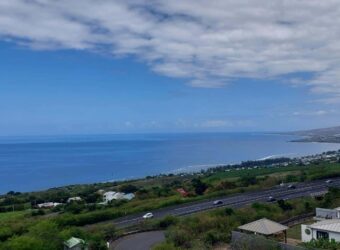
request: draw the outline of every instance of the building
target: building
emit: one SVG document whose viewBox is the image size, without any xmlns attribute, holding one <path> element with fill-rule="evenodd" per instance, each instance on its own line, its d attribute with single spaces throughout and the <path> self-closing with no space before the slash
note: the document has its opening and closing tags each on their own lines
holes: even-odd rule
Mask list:
<svg viewBox="0 0 340 250">
<path fill-rule="evenodd" d="M 340 242 L 340 219 L 327 219 L 315 223 L 310 225 L 301 225 L 301 238 L 303 242 L 308 242 L 314 239 L 314 240 L 323 239 L 327 239 L 332 240 L 333 238 L 336 242 Z"/>
<path fill-rule="evenodd" d="M 129 194 L 125 194 L 123 198 L 127 200 L 131 200 L 136 196 L 132 193 L 127 193 Z"/>
<path fill-rule="evenodd" d="M 249 232 L 256 234 L 259 234 L 268 237 L 268 236 L 277 235 L 283 233 L 284 235 L 284 241 L 287 242 L 287 236 L 286 232 L 288 228 L 288 227 L 278 223 L 274 221 L 272 221 L 266 218 L 263 218 L 258 220 L 238 227 L 239 230 Z"/>
<path fill-rule="evenodd" d="M 75 201 L 82 201 L 82 198 L 80 197 L 70 197 L 69 199 L 68 197 L 67 203 L 69 203 Z"/>
<path fill-rule="evenodd" d="M 37 207 L 40 208 L 52 208 L 57 206 L 62 205 L 62 203 L 52 202 L 44 202 L 46 203 L 37 204 Z"/>
<path fill-rule="evenodd" d="M 132 193 L 130 193 L 126 194 L 121 192 L 108 191 L 103 194 L 103 197 L 104 203 L 112 202 L 110 201 L 115 200 L 123 200 L 123 199 L 127 200 L 131 200 L 136 196 Z"/>
<path fill-rule="evenodd" d="M 75 237 L 71 237 L 70 239 L 64 242 L 64 250 L 86 250 L 88 249 L 85 241 L 81 239 Z"/>
<path fill-rule="evenodd" d="M 111 191 L 107 191 L 109 192 L 105 192 L 103 195 L 103 199 L 105 203 L 106 201 L 106 203 L 111 201 L 115 198 L 113 198 L 116 193 L 117 192 Z"/>
</svg>

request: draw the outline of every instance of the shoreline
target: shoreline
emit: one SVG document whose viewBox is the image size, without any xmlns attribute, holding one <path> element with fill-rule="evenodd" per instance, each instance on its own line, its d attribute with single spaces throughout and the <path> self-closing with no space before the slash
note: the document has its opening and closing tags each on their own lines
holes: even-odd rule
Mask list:
<svg viewBox="0 0 340 250">
<path fill-rule="evenodd" d="M 183 175 L 208 171 L 215 168 L 231 167 L 240 165 L 244 162 L 251 162 L 267 160 L 272 160 L 276 158 L 298 158 L 320 154 L 324 152 L 340 149 L 340 144 L 337 143 L 311 142 L 306 143 L 307 146 L 295 146 L 299 144 L 289 140 L 302 138 L 302 136 L 286 134 L 272 133 L 267 132 L 265 133 L 242 133 L 248 137 L 242 136 L 239 140 L 234 133 L 229 133 L 232 139 L 228 136 L 222 138 L 218 137 L 224 147 L 216 148 L 221 144 L 204 145 L 210 142 L 201 139 L 197 145 L 198 147 L 186 151 L 182 151 L 182 148 L 176 148 L 177 152 L 185 152 L 189 152 L 189 157 L 184 157 L 180 156 L 178 161 L 176 155 L 163 157 L 157 155 L 160 151 L 154 149 L 157 144 L 145 149 L 150 149 L 153 156 L 158 157 L 155 161 L 150 157 L 143 157 L 143 164 L 135 162 L 133 154 L 125 159 L 124 155 L 114 154 L 117 147 L 107 147 L 111 151 L 106 150 L 109 154 L 100 155 L 100 159 L 109 160 L 113 162 L 111 165 L 105 164 L 105 161 L 97 160 L 83 166 L 80 165 L 81 161 L 77 161 L 77 154 L 81 158 L 87 153 L 91 156 L 93 152 L 97 152 L 95 147 L 85 151 L 80 155 L 75 151 L 74 156 L 75 162 L 71 159 L 68 160 L 62 159 L 60 166 L 64 166 L 63 163 L 70 164 L 70 168 L 66 170 L 77 175 L 76 171 L 80 171 L 78 176 L 65 175 L 66 179 L 61 176 L 62 172 L 53 166 L 54 162 L 54 158 L 46 158 L 47 162 L 35 163 L 37 156 L 33 155 L 28 160 L 34 159 L 30 161 L 19 160 L 19 169 L 27 171 L 21 174 L 31 180 L 27 185 L 25 180 L 19 181 L 23 178 L 17 177 L 15 173 L 11 169 L 11 159 L 15 159 L 14 151 L 9 152 L 8 166 L 4 165 L 3 172 L 4 181 L 1 188 L 0 194 L 4 194 L 12 190 L 20 192 L 39 192 L 45 190 L 62 188 L 67 186 L 90 185 L 99 183 L 125 182 L 169 175 Z M 272 135 L 282 137 L 282 139 L 267 139 L 261 135 L 268 136 Z M 230 150 L 232 143 L 237 139 L 240 144 L 234 149 Z M 41 173 L 36 171 L 40 169 L 34 167 L 33 163 L 38 166 L 41 164 Z M 144 149 L 144 144 L 140 144 L 137 150 Z M 40 146 L 43 155 L 45 151 L 45 146 Z M 170 143 L 171 147 L 165 148 L 172 150 L 175 144 Z M 204 155 L 204 157 L 195 157 L 197 153 Z M 20 150 L 28 144 L 20 144 Z M 6 174 L 12 177 L 8 179 L 4 178 Z M 183 142 L 191 142 L 191 134 L 188 140 Z M 60 156 L 53 152 L 52 157 Z M 279 146 L 272 148 L 268 147 L 268 145 Z M 96 168 L 101 169 L 100 172 L 96 173 Z M 58 149 L 65 148 L 58 144 Z M 167 164 L 169 159 L 176 159 Z M 124 166 L 131 167 L 125 171 Z M 182 134 L 178 145 L 181 145 Z M 169 142 L 173 142 L 172 134 Z M 142 138 L 150 142 L 150 138 Z M 114 163 L 113 159 L 118 159 L 117 163 Z M 214 164 L 214 160 L 222 160 Z M 207 150 L 207 158 L 205 155 L 205 150 Z M 57 151 L 56 153 L 63 153 L 63 151 Z M 47 167 L 50 162 L 52 167 Z M 40 182 L 39 176 L 43 177 Z M 320 147 L 315 145 L 320 143 Z M 107 146 L 107 140 L 104 146 Z M 100 162 L 104 163 L 103 167 Z M 216 135 L 212 138 L 216 139 Z M 184 146 L 183 150 L 187 150 Z M 7 157 L 5 153 L 3 157 Z M 38 175 L 34 176 L 34 172 Z"/>
<path fill-rule="evenodd" d="M 288 154 L 272 155 L 260 159 L 252 160 L 248 160 L 237 163 L 229 164 L 208 164 L 193 166 L 185 167 L 188 168 L 193 168 L 198 167 L 207 166 L 207 168 L 201 168 L 194 171 L 178 171 L 185 168 L 180 168 L 166 173 L 162 173 L 154 175 L 141 177 L 135 177 L 103 181 L 84 183 L 78 183 L 47 188 L 37 190 L 27 191 L 17 191 L 20 193 L 35 193 L 44 192 L 50 190 L 60 189 L 77 186 L 89 186 L 99 184 L 104 184 L 117 183 L 121 184 L 125 182 L 141 181 L 151 179 L 174 176 L 183 176 L 199 174 L 203 174 L 213 172 L 218 169 L 224 169 L 224 171 L 239 170 L 247 169 L 243 166 L 245 165 L 253 164 L 256 169 L 258 164 L 260 168 L 261 167 L 268 167 L 266 168 L 281 166 L 285 166 L 288 164 L 298 164 L 298 163 L 306 165 L 316 160 L 327 160 L 329 155 L 335 155 L 340 159 L 340 149 L 332 151 L 327 151 L 316 154 L 312 154 L 294 157 L 289 157 L 286 155 L 291 155 L 295 153 Z M 0 195 L 5 195 L 9 192 L 16 191 L 12 190 L 7 190 L 9 191 L 0 194 Z"/>
</svg>

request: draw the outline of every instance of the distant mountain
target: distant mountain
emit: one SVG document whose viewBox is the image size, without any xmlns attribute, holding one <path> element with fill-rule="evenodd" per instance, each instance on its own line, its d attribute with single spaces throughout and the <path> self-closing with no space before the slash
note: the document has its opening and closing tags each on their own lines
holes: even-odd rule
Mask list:
<svg viewBox="0 0 340 250">
<path fill-rule="evenodd" d="M 300 139 L 294 141 L 301 142 L 323 142 L 336 143 L 340 143 L 340 126 L 336 126 L 336 127 L 325 128 L 317 129 L 302 131 L 297 131 L 289 134 L 301 136 L 304 138 Z"/>
</svg>

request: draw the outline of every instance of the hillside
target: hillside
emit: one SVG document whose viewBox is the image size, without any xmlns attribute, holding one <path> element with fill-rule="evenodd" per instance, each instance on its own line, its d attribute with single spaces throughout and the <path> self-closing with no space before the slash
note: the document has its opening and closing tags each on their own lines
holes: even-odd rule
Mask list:
<svg viewBox="0 0 340 250">
<path fill-rule="evenodd" d="M 302 131 L 298 131 L 290 133 L 294 135 L 303 136 L 303 138 L 295 141 L 302 142 L 323 142 L 336 143 L 340 143 L 340 126 L 336 126 L 336 127 L 325 128 L 317 129 Z"/>
</svg>

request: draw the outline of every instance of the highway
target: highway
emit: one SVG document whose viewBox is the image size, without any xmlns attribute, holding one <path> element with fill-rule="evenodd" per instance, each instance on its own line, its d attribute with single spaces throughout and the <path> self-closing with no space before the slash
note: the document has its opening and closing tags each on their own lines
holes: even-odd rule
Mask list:
<svg viewBox="0 0 340 250">
<path fill-rule="evenodd" d="M 176 205 L 147 212 L 152 212 L 155 218 L 162 218 L 168 215 L 181 216 L 200 212 L 221 207 L 226 207 L 237 208 L 249 205 L 255 202 L 267 202 L 268 197 L 271 196 L 278 200 L 282 199 L 287 200 L 296 198 L 309 196 L 321 192 L 327 191 L 329 186 L 340 187 L 340 178 L 334 178 L 331 183 L 326 183 L 325 180 L 321 180 L 310 182 L 299 183 L 295 185 L 296 189 L 289 189 L 286 184 L 284 187 L 276 186 L 270 189 L 258 191 L 249 192 L 206 200 L 178 205 Z M 144 220 L 142 217 L 146 212 L 122 217 L 113 221 L 114 224 L 119 228 L 129 227 L 138 224 Z M 224 203 L 220 205 L 214 205 L 213 200 L 220 200 Z"/>
</svg>

